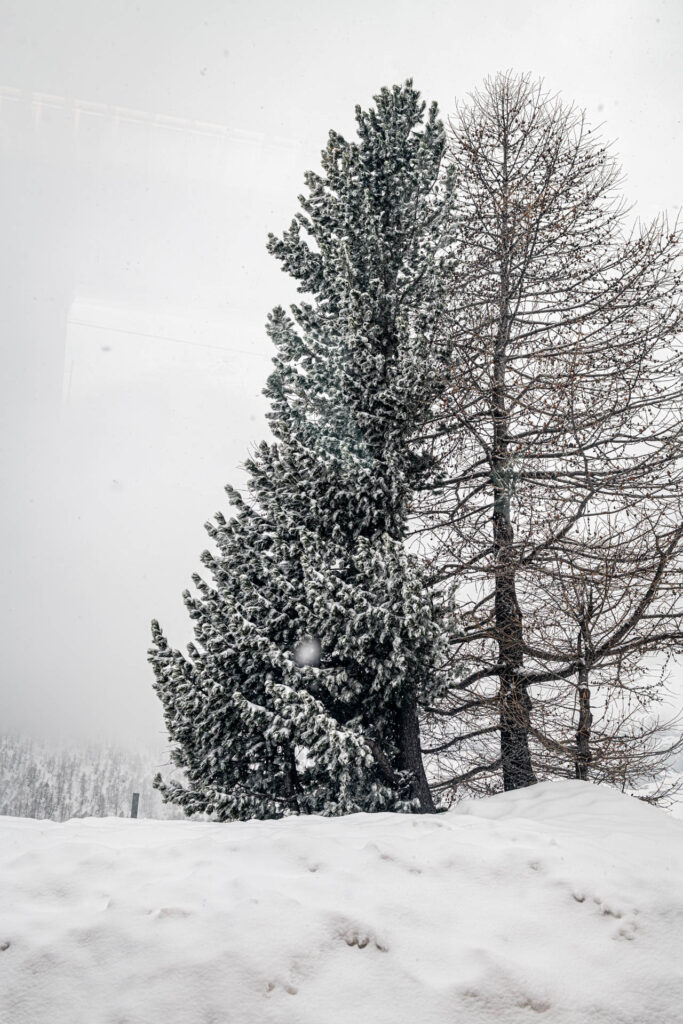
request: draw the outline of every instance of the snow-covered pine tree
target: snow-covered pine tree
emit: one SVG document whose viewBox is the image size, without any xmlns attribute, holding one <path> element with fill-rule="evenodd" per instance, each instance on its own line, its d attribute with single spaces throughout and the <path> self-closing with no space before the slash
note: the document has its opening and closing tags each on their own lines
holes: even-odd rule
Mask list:
<svg viewBox="0 0 683 1024">
<path fill-rule="evenodd" d="M 443 386 L 448 354 L 439 330 L 440 238 L 449 208 L 450 183 L 440 175 L 445 135 L 434 104 L 428 111 L 411 82 L 381 91 L 372 110 L 356 112 L 359 140 L 351 143 L 332 131 L 322 157 L 322 174 L 308 173 L 300 211 L 281 239 L 271 236 L 268 246 L 307 297 L 288 314 L 278 307 L 269 318 L 268 332 L 278 351 L 266 389 L 273 442 L 262 442 L 247 464 L 249 500 L 227 488 L 236 513 L 206 526 L 219 551 L 202 555 L 213 583 L 194 577 L 198 595 L 184 594 L 197 636 L 186 656 L 170 648 L 156 622 L 150 655 L 172 745 L 172 760 L 183 772 L 183 781 L 156 781 L 164 796 L 191 812 L 209 812 L 221 819 L 263 817 L 302 812 L 336 814 L 362 810 L 432 810 L 433 805 L 420 754 L 418 708 L 440 688 L 440 636 L 415 558 L 405 550 L 406 523 L 413 490 L 431 468 L 412 440 Z"/>
</svg>

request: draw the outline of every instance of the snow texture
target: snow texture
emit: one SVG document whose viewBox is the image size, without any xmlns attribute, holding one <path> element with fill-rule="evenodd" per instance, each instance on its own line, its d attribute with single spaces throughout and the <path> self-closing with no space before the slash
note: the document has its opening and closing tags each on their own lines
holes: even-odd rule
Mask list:
<svg viewBox="0 0 683 1024">
<path fill-rule="evenodd" d="M 683 1018 L 683 824 L 633 798 L 581 782 L 555 782 L 462 805 L 442 815 L 359 814 L 337 819 L 306 817 L 230 824 L 110 819 L 74 820 L 63 824 L 11 818 L 0 819 L 0 1020 L 14 1024 L 343 1024 L 361 1020 L 377 1024 L 479 1024 L 541 1021 L 556 1024 L 673 1024 Z"/>
</svg>

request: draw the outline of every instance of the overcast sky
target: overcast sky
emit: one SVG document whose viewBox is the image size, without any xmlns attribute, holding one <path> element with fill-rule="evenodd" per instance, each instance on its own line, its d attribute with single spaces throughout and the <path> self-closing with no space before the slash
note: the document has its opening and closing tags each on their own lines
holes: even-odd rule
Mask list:
<svg viewBox="0 0 683 1024">
<path fill-rule="evenodd" d="M 437 99 L 445 114 L 487 75 L 506 68 L 531 72 L 583 108 L 615 144 L 626 174 L 624 190 L 645 219 L 664 209 L 675 216 L 683 197 L 683 5 L 677 0 L 536 0 L 349 0 L 335 5 L 324 0 L 137 0 L 0 0 L 0 249 L 2 542 L 3 592 L 0 725 L 68 737 L 86 735 L 160 744 L 164 733 L 145 658 L 150 617 L 159 617 L 174 643 L 184 643 L 190 632 L 180 597 L 206 543 L 202 523 L 224 504 L 222 485 L 242 481 L 239 464 L 265 429 L 260 391 L 268 371 L 269 347 L 262 328 L 269 308 L 292 299 L 293 288 L 264 250 L 266 234 L 290 223 L 305 170 L 316 165 L 329 128 L 351 133 L 355 103 L 367 105 L 378 88 L 412 77 L 427 100 Z"/>
</svg>

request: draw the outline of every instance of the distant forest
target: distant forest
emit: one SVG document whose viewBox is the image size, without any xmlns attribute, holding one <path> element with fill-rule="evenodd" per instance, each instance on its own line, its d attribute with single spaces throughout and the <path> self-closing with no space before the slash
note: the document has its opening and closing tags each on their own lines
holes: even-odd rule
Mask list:
<svg viewBox="0 0 683 1024">
<path fill-rule="evenodd" d="M 51 745 L 16 735 L 0 735 L 0 815 L 4 815 L 61 821 L 76 817 L 130 816 L 133 792 L 140 793 L 138 817 L 153 818 L 185 818 L 184 814 L 179 808 L 163 804 L 160 794 L 152 788 L 152 781 L 161 764 L 168 760 L 166 755 L 146 750 L 134 752 L 112 745 L 63 746 Z"/>
</svg>

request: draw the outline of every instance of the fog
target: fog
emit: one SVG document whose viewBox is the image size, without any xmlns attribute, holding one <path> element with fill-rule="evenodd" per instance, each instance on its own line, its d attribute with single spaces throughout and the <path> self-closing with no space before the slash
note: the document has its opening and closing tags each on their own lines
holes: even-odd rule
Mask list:
<svg viewBox="0 0 683 1024">
<path fill-rule="evenodd" d="M 354 104 L 367 104 L 379 87 L 412 77 L 427 99 L 437 99 L 445 114 L 488 74 L 510 67 L 544 77 L 547 86 L 582 106 L 615 144 L 626 173 L 624 189 L 641 217 L 679 210 L 681 199 L 682 8 L 677 2 L 449 2 L 349 0 L 344 4 L 162 0 L 130 3 L 0 1 L 1 291 L 3 658 L 0 698 L 1 725 L 41 734 L 156 742 L 164 732 L 146 660 L 150 618 L 158 616 L 174 643 L 185 643 L 190 631 L 180 596 L 206 544 L 202 523 L 225 504 L 222 485 L 242 481 L 240 462 L 265 431 L 262 390 L 271 357 L 263 326 L 270 307 L 292 300 L 294 289 L 265 251 L 266 234 L 289 224 L 306 169 L 316 165 L 329 128 L 352 132 Z"/>
</svg>

